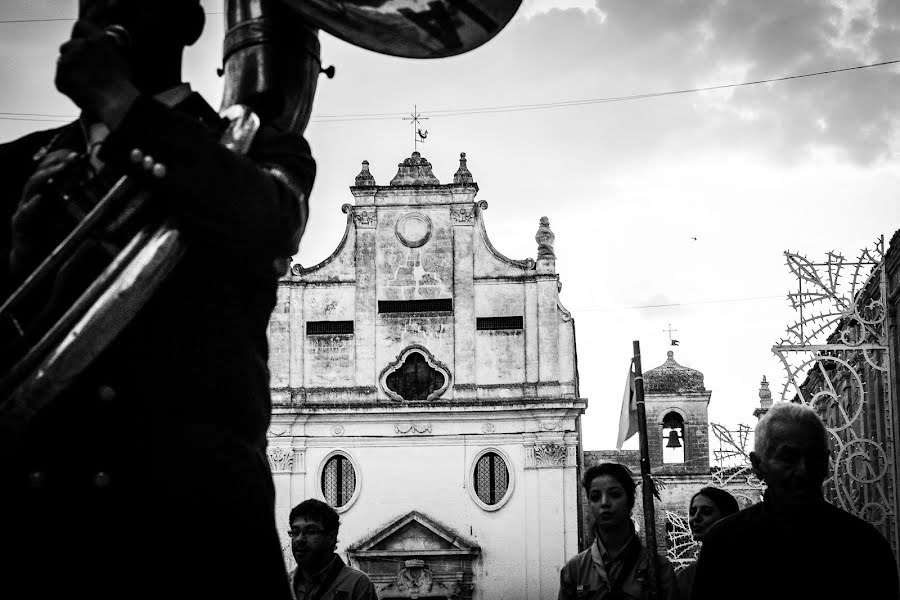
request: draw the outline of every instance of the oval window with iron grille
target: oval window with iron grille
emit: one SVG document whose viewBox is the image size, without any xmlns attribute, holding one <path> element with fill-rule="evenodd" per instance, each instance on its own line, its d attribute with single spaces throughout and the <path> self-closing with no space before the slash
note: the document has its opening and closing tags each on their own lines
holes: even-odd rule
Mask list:
<svg viewBox="0 0 900 600">
<path fill-rule="evenodd" d="M 326 462 L 323 468 L 321 478 L 321 487 L 323 495 L 327 503 L 336 508 L 342 507 L 350 501 L 356 489 L 357 479 L 353 465 L 348 457 L 342 454 L 333 454 Z"/>
<path fill-rule="evenodd" d="M 509 471 L 503 458 L 497 452 L 485 452 L 476 462 L 474 474 L 474 485 L 477 496 L 485 505 L 492 506 L 496 505 L 502 501 L 506 495 L 509 488 Z"/>
</svg>

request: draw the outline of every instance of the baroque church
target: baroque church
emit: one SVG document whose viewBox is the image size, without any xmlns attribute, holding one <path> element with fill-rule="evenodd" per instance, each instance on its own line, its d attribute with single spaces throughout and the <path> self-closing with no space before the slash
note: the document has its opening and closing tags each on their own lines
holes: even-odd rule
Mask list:
<svg viewBox="0 0 900 600">
<path fill-rule="evenodd" d="M 588 403 L 579 393 L 573 318 L 560 302 L 552 233 L 548 219 L 538 220 L 536 258 L 509 259 L 492 246 L 482 217 L 488 203 L 476 200 L 478 188 L 463 153 L 451 183 L 441 184 L 427 160 L 414 151 L 387 185 L 377 185 L 366 160 L 350 191 L 355 201 L 342 207 L 347 216 L 344 237 L 329 258 L 310 268 L 295 264 L 279 283 L 278 303 L 268 328 L 273 411 L 268 451 L 276 488 L 278 518 L 286 524 L 290 507 L 311 496 L 329 503 L 341 514 L 338 551 L 351 564 L 369 574 L 380 598 L 549 599 L 557 596 L 560 566 L 579 550 L 582 519 L 578 478 L 580 417 Z M 289 542 L 284 536 L 285 559 L 291 562 Z"/>
</svg>

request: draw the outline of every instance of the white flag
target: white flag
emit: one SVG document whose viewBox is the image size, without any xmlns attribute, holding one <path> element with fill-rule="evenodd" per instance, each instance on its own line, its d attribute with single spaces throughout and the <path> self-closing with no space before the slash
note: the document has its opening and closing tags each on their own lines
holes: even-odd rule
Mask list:
<svg viewBox="0 0 900 600">
<path fill-rule="evenodd" d="M 635 395 L 633 365 L 633 363 L 629 366 L 625 389 L 621 408 L 617 443 L 616 448 L 621 450 L 624 442 L 638 432 L 638 427 L 637 408 Z"/>
</svg>

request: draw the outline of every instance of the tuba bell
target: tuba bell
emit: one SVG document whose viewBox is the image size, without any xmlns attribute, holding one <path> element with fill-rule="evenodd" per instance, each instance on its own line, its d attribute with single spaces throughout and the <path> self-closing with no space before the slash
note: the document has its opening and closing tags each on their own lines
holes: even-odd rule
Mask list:
<svg viewBox="0 0 900 600">
<path fill-rule="evenodd" d="M 235 152 L 246 152 L 262 122 L 302 134 L 310 118 L 319 73 L 334 73 L 321 67 L 318 34 L 320 29 L 354 45 L 379 53 L 408 58 L 437 58 L 462 54 L 487 42 L 511 20 L 522 0 L 225 0 L 226 31 L 223 48 L 224 93 L 220 115 L 230 123 L 221 136 L 221 143 Z M 28 315 L 43 298 L 39 292 L 88 241 L 102 236 L 102 228 L 146 214 L 149 194 L 126 175 L 92 198 L 85 213 L 69 234 L 0 306 L 0 332 L 13 340 L 0 355 L 0 416 L 5 424 L 3 443 L 13 445 L 24 433 L 33 417 L 73 384 L 144 306 L 187 250 L 178 225 L 165 217 L 150 220 L 119 246 L 95 279 L 63 306 L 49 323 L 28 322 Z"/>
</svg>

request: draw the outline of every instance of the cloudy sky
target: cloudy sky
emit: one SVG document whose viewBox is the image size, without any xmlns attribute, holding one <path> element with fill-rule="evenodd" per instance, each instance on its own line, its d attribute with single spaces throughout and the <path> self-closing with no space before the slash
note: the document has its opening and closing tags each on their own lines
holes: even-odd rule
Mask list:
<svg viewBox="0 0 900 600">
<path fill-rule="evenodd" d="M 616 102 L 565 103 L 740 83 L 831 70 L 900 59 L 900 2 L 889 0 L 555 0 L 527 0 L 511 24 L 488 44 L 463 56 L 433 61 L 414 61 L 375 54 L 321 34 L 323 63 L 337 67 L 335 79 L 321 79 L 308 137 L 319 165 L 310 223 L 297 260 L 308 267 L 329 256 L 343 235 L 345 217 L 339 207 L 353 198 L 347 189 L 366 158 L 378 184 L 386 184 L 412 150 L 412 129 L 401 118 L 418 106 L 430 135 L 421 150 L 442 182 L 451 181 L 462 151 L 489 207 L 484 219 L 494 246 L 512 259 L 536 257 L 534 237 L 540 216 L 548 216 L 554 232 L 562 301 L 576 319 L 582 397 L 590 399 L 584 423 L 585 449 L 613 448 L 623 385 L 633 340 L 640 340 L 645 370 L 663 363 L 669 348 L 668 324 L 681 344 L 673 350 L 680 363 L 702 371 L 711 394 L 710 419 L 729 426 L 752 422 L 761 377 L 767 375 L 777 396 L 783 376 L 771 349 L 795 317 L 784 296 L 795 287 L 782 253 L 789 249 L 819 260 L 831 249 L 852 258 L 882 235 L 889 239 L 900 224 L 900 110 L 900 69 L 897 64 L 767 84 Z M 57 46 L 66 38 L 78 5 L 74 0 L 7 0 L 0 8 L 0 142 L 75 116 L 74 106 L 51 87 Z M 186 78 L 217 107 L 223 89 L 213 70 L 219 65 L 222 34 L 221 0 L 203 0 L 208 13 L 206 34 L 187 54 Z M 525 110 L 525 105 L 557 105 Z"/>
</svg>

